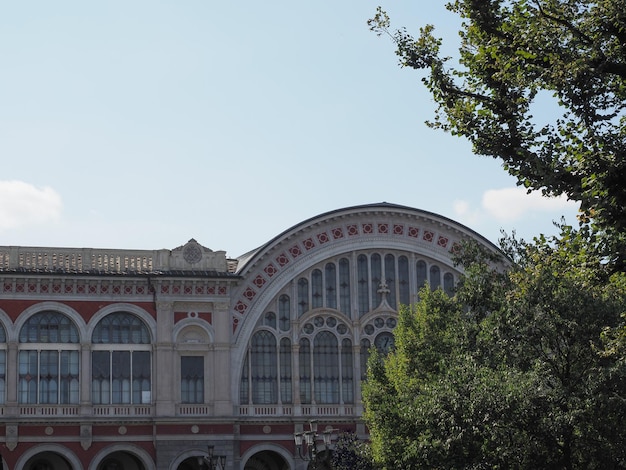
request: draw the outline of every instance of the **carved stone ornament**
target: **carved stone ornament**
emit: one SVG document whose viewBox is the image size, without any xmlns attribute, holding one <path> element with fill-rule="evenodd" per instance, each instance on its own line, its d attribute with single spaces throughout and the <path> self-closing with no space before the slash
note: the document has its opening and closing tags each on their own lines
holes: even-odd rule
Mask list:
<svg viewBox="0 0 626 470">
<path fill-rule="evenodd" d="M 6 425 L 6 446 L 11 452 L 17 447 L 18 441 L 18 425 Z"/>
<path fill-rule="evenodd" d="M 86 450 L 91 447 L 92 441 L 92 425 L 81 425 L 80 430 L 80 442 L 83 449 Z"/>
<path fill-rule="evenodd" d="M 198 263 L 202 258 L 202 249 L 200 245 L 192 238 L 183 248 L 183 258 L 187 263 L 192 264 Z"/>
</svg>

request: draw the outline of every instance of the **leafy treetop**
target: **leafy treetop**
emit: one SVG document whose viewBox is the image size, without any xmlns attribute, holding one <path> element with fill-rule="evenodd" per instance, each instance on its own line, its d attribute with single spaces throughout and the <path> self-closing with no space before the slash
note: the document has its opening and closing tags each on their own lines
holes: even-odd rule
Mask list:
<svg viewBox="0 0 626 470">
<path fill-rule="evenodd" d="M 396 44 L 401 66 L 430 71 L 423 81 L 432 94 L 438 106 L 434 119 L 429 125 L 471 140 L 475 153 L 501 159 L 505 169 L 529 190 L 540 190 L 546 195 L 564 195 L 581 203 L 581 223 L 595 234 L 597 245 L 617 270 L 626 267 L 626 73 L 626 0 L 455 0 L 446 6 L 463 19 L 457 68 L 447 67 L 451 59 L 440 55 L 441 39 L 435 37 L 433 25 L 423 27 L 417 40 L 404 29 L 391 31 L 389 16 L 379 7 L 376 16 L 368 22 L 372 31 L 390 36 Z M 558 109 L 553 120 L 546 110 Z M 547 100 L 553 103 L 551 108 L 545 106 Z"/>
</svg>

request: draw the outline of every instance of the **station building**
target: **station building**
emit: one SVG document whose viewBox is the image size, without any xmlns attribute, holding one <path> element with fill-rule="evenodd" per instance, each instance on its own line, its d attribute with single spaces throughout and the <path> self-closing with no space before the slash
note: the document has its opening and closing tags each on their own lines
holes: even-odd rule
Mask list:
<svg viewBox="0 0 626 470">
<path fill-rule="evenodd" d="M 362 420 L 361 384 L 371 348 L 391 349 L 399 305 L 414 303 L 423 285 L 452 292 L 460 272 L 450 259 L 464 241 L 473 240 L 490 250 L 498 249 L 480 235 L 453 220 L 425 211 L 384 202 L 338 209 L 304 221 L 276 236 L 263 246 L 235 259 L 201 245 L 194 238 L 172 250 L 112 250 L 89 248 L 0 247 L 0 454 L 4 470 L 199 470 L 208 468 L 206 457 L 210 445 L 229 470 L 280 470 L 308 468 L 294 444 L 294 434 L 309 430 L 309 420 L 316 420 L 319 430 L 352 431 L 366 440 L 368 432 Z M 321 441 L 315 450 L 326 451 Z"/>
</svg>

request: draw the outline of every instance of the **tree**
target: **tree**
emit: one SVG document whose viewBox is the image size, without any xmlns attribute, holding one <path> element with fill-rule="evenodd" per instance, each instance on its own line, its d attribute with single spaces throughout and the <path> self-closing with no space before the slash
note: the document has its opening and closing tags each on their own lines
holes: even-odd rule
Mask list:
<svg viewBox="0 0 626 470">
<path fill-rule="evenodd" d="M 335 470 L 374 470 L 373 462 L 368 444 L 357 437 L 356 433 L 346 432 L 342 432 L 338 437 L 335 447 L 331 457 L 331 468 Z"/>
<path fill-rule="evenodd" d="M 441 291 L 421 290 L 419 304 L 401 310 L 396 334 L 396 349 L 385 358 L 373 353 L 363 394 L 375 461 L 386 469 L 607 469 L 626 468 L 626 367 L 619 357 L 603 354 L 602 334 L 605 328 L 616 326 L 626 308 L 626 283 L 623 273 L 607 274 L 602 257 L 589 251 L 585 234 L 563 226 L 560 237 L 539 238 L 531 244 L 509 240 L 506 249 L 514 260 L 507 271 L 496 269 L 493 258 L 474 248 L 461 256 L 466 274 L 452 299 Z"/>
<path fill-rule="evenodd" d="M 595 243 L 618 271 L 626 268 L 626 115 L 626 0 L 456 0 L 447 5 L 448 9 L 458 14 L 463 20 L 458 68 L 447 67 L 451 59 L 440 57 L 441 39 L 435 38 L 433 25 L 422 27 L 416 40 L 404 29 L 391 31 L 389 17 L 380 7 L 375 17 L 369 21 L 370 28 L 380 34 L 387 34 L 395 41 L 402 66 L 430 72 L 422 79 L 439 107 L 430 125 L 469 139 L 475 153 L 501 159 L 505 169 L 529 190 L 540 190 L 547 195 L 564 195 L 581 203 L 581 222 L 596 235 Z M 551 120 L 545 106 L 548 101 L 560 116 Z"/>
</svg>

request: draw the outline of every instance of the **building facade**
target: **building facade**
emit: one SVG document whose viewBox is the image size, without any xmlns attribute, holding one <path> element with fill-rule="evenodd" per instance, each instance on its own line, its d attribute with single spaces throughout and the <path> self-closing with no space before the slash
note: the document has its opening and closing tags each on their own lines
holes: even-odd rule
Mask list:
<svg viewBox="0 0 626 470">
<path fill-rule="evenodd" d="M 16 247 L 0 247 L 0 453 L 5 470 L 200 470 L 208 445 L 225 458 L 226 469 L 279 470 L 307 468 L 294 445 L 294 434 L 307 429 L 309 420 L 317 420 L 320 434 L 326 429 L 352 431 L 367 439 L 367 431 L 362 420 L 361 385 L 370 348 L 391 349 L 399 305 L 414 303 L 423 285 L 452 292 L 460 273 L 450 259 L 463 241 L 474 240 L 490 250 L 497 250 L 490 242 L 461 224 L 429 212 L 386 203 L 340 209 L 309 219 L 283 232 L 263 246 L 236 259 L 227 259 L 225 252 L 210 250 L 192 239 L 178 249 L 153 251 Z"/>
</svg>

